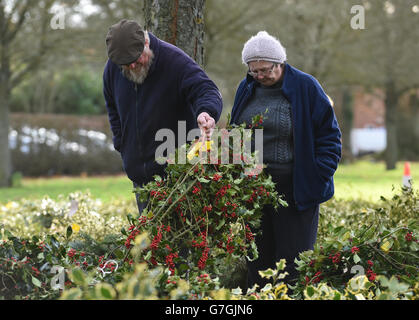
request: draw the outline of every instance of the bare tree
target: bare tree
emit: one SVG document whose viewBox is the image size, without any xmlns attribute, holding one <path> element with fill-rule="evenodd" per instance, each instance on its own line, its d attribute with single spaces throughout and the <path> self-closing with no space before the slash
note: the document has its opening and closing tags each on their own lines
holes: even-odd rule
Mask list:
<svg viewBox="0 0 419 320">
<path fill-rule="evenodd" d="M 417 8 L 417 1 L 411 0 L 389 0 L 384 2 L 377 0 L 371 0 L 370 4 L 368 18 L 370 29 L 363 39 L 363 45 L 365 49 L 365 60 L 359 62 L 363 70 L 360 75 L 365 85 L 382 88 L 385 95 L 385 105 L 386 111 L 385 122 L 387 138 L 387 146 L 385 154 L 386 167 L 388 170 L 395 169 L 398 158 L 397 117 L 401 98 L 406 94 L 419 89 L 419 67 L 416 61 L 419 54 L 419 35 L 417 28 L 419 21 L 419 14 Z"/>
<path fill-rule="evenodd" d="M 0 0 L 0 116 L 0 187 L 5 187 L 10 186 L 12 170 L 12 166 L 8 140 L 9 126 L 9 109 L 11 93 L 13 89 L 40 67 L 42 63 L 54 47 L 58 46 L 62 35 L 54 34 L 51 28 L 51 21 L 52 17 L 51 10 L 54 5 L 62 3 L 60 1 L 50 0 Z M 78 1 L 66 1 L 67 6 L 75 5 Z"/>
</svg>

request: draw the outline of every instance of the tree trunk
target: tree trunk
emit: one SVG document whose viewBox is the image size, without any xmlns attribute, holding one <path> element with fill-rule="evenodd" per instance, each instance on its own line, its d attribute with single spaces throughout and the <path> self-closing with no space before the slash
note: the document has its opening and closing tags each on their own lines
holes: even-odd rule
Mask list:
<svg viewBox="0 0 419 320">
<path fill-rule="evenodd" d="M 399 95 L 396 91 L 395 85 L 393 81 L 389 80 L 386 85 L 385 90 L 386 97 L 385 100 L 386 111 L 385 120 L 386 130 L 387 144 L 385 153 L 386 169 L 389 170 L 395 169 L 398 156 L 397 131 L 397 107 Z"/>
<path fill-rule="evenodd" d="M 412 119 L 413 137 L 414 137 L 413 141 L 419 142 L 419 100 L 417 96 L 415 95 L 412 101 L 411 108 L 412 106 L 412 115 L 413 113 Z"/>
<path fill-rule="evenodd" d="M 349 162 L 352 160 L 351 139 L 351 131 L 353 124 L 353 98 L 351 90 L 349 87 L 344 87 L 342 95 L 342 126 L 341 124 L 342 130 L 342 152 L 344 156 L 343 159 L 344 162 Z"/>
<path fill-rule="evenodd" d="M 199 64 L 203 67 L 204 57 L 204 10 L 205 0 L 145 0 L 144 5 L 145 29 L 151 32 L 159 38 L 180 48 Z"/>
<path fill-rule="evenodd" d="M 9 65 L 7 57 L 7 49 L 4 45 L 2 52 L 1 62 L 0 67 L 0 187 L 11 187 L 11 176 L 12 172 L 11 153 L 9 147 L 8 137 L 9 135 L 9 111 L 10 89 L 10 76 Z"/>
</svg>

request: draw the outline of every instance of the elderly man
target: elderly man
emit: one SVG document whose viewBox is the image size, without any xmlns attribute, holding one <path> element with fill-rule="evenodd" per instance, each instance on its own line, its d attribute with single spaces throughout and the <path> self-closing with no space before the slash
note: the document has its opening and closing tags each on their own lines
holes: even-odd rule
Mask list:
<svg viewBox="0 0 419 320">
<path fill-rule="evenodd" d="M 139 24 L 134 21 L 122 20 L 109 28 L 106 40 L 108 58 L 103 75 L 103 90 L 111 128 L 113 135 L 114 148 L 121 153 L 124 168 L 128 177 L 132 180 L 135 187 L 143 185 L 152 180 L 153 175 L 164 175 L 164 166 L 157 163 L 155 157 L 155 152 L 158 145 L 155 138 L 158 129 L 169 129 L 177 135 L 179 121 L 186 121 L 186 127 L 188 131 L 199 126 L 203 135 L 208 139 L 220 116 L 222 109 L 222 99 L 219 90 L 202 69 L 186 54 L 180 49 L 155 37 L 152 33 L 143 30 Z M 146 204 L 137 200 L 140 213 Z"/>
<path fill-rule="evenodd" d="M 266 171 L 272 175 L 278 192 L 284 195 L 288 205 L 277 212 L 271 207 L 265 208 L 261 226 L 262 233 L 255 238 L 260 254 L 257 260 L 248 264 L 248 287 L 258 283 L 261 287 L 264 283 L 257 271 L 275 267 L 275 263 L 283 258 L 287 260 L 288 283 L 296 279 L 298 275 L 293 261 L 302 251 L 313 249 L 317 236 L 319 204 L 330 199 L 334 193 L 333 176 L 341 156 L 341 133 L 330 101 L 317 80 L 313 77 L 287 64 L 286 52 L 280 42 L 265 31 L 261 31 L 246 42 L 242 52 L 242 62 L 248 66 L 247 77 L 241 82 L 236 93 L 231 119 L 232 123 L 251 123 L 252 117 L 258 114 L 264 114 L 263 130 L 263 161 L 267 166 Z"/>
</svg>

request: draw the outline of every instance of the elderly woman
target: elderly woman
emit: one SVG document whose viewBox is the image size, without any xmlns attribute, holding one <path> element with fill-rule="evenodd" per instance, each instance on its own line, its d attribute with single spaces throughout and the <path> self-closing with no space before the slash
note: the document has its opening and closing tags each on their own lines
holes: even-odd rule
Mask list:
<svg viewBox="0 0 419 320">
<path fill-rule="evenodd" d="M 242 60 L 248 67 L 247 77 L 241 81 L 237 90 L 231 116 L 231 122 L 238 124 L 245 123 L 250 124 L 255 115 L 264 113 L 263 130 L 263 161 L 267 166 L 266 170 L 273 178 L 279 193 L 284 195 L 288 205 L 276 211 L 271 207 L 265 207 L 261 225 L 261 234 L 256 239 L 260 257 L 253 262 L 248 262 L 248 287 L 257 284 L 262 286 L 266 283 L 260 277 L 257 271 L 275 267 L 275 262 L 286 258 L 288 276 L 285 280 L 290 283 L 297 279 L 298 273 L 295 268 L 294 259 L 303 251 L 313 249 L 316 240 L 319 214 L 319 204 L 330 199 L 334 193 L 333 177 L 341 156 L 341 134 L 331 102 L 319 83 L 314 77 L 299 70 L 287 63 L 286 51 L 279 41 L 263 30 L 246 42 L 242 52 Z"/>
</svg>

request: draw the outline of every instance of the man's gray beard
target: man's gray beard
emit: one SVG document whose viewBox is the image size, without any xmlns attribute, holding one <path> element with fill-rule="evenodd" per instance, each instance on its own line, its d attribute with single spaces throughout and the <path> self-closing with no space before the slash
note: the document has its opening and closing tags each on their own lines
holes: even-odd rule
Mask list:
<svg viewBox="0 0 419 320">
<path fill-rule="evenodd" d="M 122 73 L 128 80 L 132 81 L 137 84 L 142 84 L 146 78 L 154 57 L 154 53 L 150 50 L 151 54 L 148 63 L 145 65 L 138 71 L 122 68 Z"/>
</svg>

